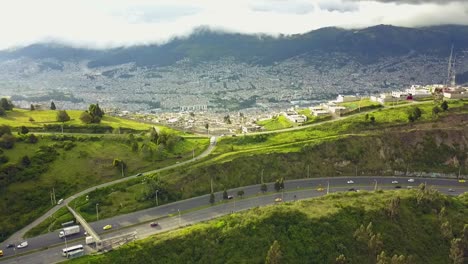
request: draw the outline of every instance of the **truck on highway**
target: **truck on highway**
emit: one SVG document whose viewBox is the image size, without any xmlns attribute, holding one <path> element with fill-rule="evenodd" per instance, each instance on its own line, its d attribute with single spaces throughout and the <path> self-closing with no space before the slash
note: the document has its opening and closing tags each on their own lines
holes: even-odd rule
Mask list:
<svg viewBox="0 0 468 264">
<path fill-rule="evenodd" d="M 87 236 L 85 239 L 87 245 L 95 243 L 95 241 L 94 237 L 90 236 Z"/>
<path fill-rule="evenodd" d="M 67 227 L 60 231 L 59 234 L 59 238 L 65 238 L 63 237 L 71 235 L 75 234 L 80 233 L 80 226 L 78 225 L 73 226 Z"/>
</svg>

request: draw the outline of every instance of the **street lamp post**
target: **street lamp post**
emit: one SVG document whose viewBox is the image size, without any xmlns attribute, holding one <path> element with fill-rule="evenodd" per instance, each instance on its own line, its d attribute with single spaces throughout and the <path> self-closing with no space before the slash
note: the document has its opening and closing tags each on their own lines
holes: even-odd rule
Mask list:
<svg viewBox="0 0 468 264">
<path fill-rule="evenodd" d="M 180 224 L 181 220 L 180 209 L 178 209 L 178 214 L 179 218 L 178 216 L 178 223 L 180 227 L 181 223 Z"/>
<path fill-rule="evenodd" d="M 329 188 L 330 186 L 329 181 L 327 181 L 327 194 L 329 194 Z"/>
<path fill-rule="evenodd" d="M 158 194 L 159 190 L 156 190 L 155 193 L 156 197 L 155 195 L 156 199 L 156 204 L 158 207 Z"/>
<path fill-rule="evenodd" d="M 98 208 L 99 204 L 97 202 L 96 204 L 96 208 L 97 222 L 99 219 L 99 213 Z"/>
<path fill-rule="evenodd" d="M 375 184 L 374 189 L 374 191 L 377 191 L 377 184 L 378 184 L 376 179 L 374 179 Z"/>
<path fill-rule="evenodd" d="M 65 235 L 64 237 L 65 241 L 65 248 L 68 248 L 67 244 L 67 240 Z M 67 251 L 67 256 L 66 256 L 68 259 L 68 253 Z"/>
</svg>

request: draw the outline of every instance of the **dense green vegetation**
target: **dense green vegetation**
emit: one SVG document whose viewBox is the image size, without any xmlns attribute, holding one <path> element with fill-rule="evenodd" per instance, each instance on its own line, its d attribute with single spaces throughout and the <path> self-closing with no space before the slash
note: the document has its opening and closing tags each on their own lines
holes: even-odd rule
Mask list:
<svg viewBox="0 0 468 264">
<path fill-rule="evenodd" d="M 126 245 L 109 253 L 75 259 L 70 263 L 265 263 L 266 258 L 280 260 L 272 263 L 390 263 L 391 258 L 399 258 L 399 262 L 391 262 L 404 264 L 431 263 L 451 263 L 453 259 L 468 251 L 468 223 L 464 220 L 468 219 L 468 194 L 457 197 L 447 197 L 421 184 L 418 190 L 393 191 L 385 192 L 336 193 L 321 198 L 275 205 L 233 214 L 189 227 L 153 236 L 143 240 Z"/>
<path fill-rule="evenodd" d="M 198 153 L 202 152 L 208 144 L 209 139 L 192 137 L 184 138 L 164 130 L 159 133 L 150 133 L 142 135 L 111 135 L 107 136 L 65 135 L 45 135 L 35 136 L 31 133 L 14 136 L 10 134 L 0 135 L 0 142 L 4 149 L 0 149 L 0 198 L 2 202 L 0 206 L 1 215 L 0 220 L 1 229 L 0 240 L 4 239 L 13 232 L 36 218 L 52 206 L 50 193 L 54 190 L 57 201 L 85 188 L 140 172 L 164 167 L 182 160 L 191 159 L 193 152 Z M 12 147 L 5 147 L 3 143 L 9 138 L 13 138 Z M 61 223 L 56 221 L 54 228 Z"/>
<path fill-rule="evenodd" d="M 89 194 L 97 198 L 93 202 L 102 205 L 103 217 L 110 217 L 120 213 L 154 206 L 154 186 L 164 189 L 164 203 L 210 193 L 209 179 L 213 178 L 215 192 L 252 184 L 259 184 L 262 171 L 265 182 L 273 182 L 282 177 L 287 180 L 310 177 L 327 177 L 351 175 L 391 175 L 418 172 L 435 172 L 457 174 L 466 174 L 468 170 L 466 152 L 468 132 L 460 121 L 466 117 L 467 108 L 458 102 L 451 104 L 450 112 L 436 117 L 426 112 L 431 105 L 420 105 L 422 114 L 419 120 L 411 123 L 407 120 L 408 108 L 384 110 L 370 113 L 378 119 L 395 120 L 387 116 L 389 112 L 402 119 L 391 125 L 392 121 L 371 123 L 364 115 L 354 116 L 331 123 L 322 124 L 299 131 L 290 131 L 285 133 L 265 134 L 222 138 L 211 156 L 201 162 L 190 167 L 171 170 L 155 175 L 148 176 L 146 182 L 156 182 L 162 185 L 152 184 L 141 184 L 143 180 L 123 183 Z M 87 204 L 83 203 L 83 213 L 90 221 L 95 218 L 91 203 Z M 82 204 L 84 197 L 77 204 Z"/>
</svg>

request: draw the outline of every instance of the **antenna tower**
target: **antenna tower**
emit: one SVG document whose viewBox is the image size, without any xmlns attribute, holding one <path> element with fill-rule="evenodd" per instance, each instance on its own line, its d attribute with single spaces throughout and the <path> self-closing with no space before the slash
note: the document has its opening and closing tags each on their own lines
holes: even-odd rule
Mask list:
<svg viewBox="0 0 468 264">
<path fill-rule="evenodd" d="M 453 53 L 453 44 L 452 46 L 448 64 L 448 73 L 446 82 L 446 86 L 449 87 L 453 87 L 456 85 L 455 80 L 456 73 L 455 68 L 455 57 Z"/>
</svg>

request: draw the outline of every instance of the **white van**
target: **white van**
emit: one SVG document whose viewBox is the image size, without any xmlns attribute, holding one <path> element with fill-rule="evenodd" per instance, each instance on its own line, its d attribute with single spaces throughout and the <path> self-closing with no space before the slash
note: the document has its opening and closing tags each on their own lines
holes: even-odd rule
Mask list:
<svg viewBox="0 0 468 264">
<path fill-rule="evenodd" d="M 58 199 L 60 200 L 56 203 L 59 205 L 63 202 L 63 199 Z"/>
</svg>

